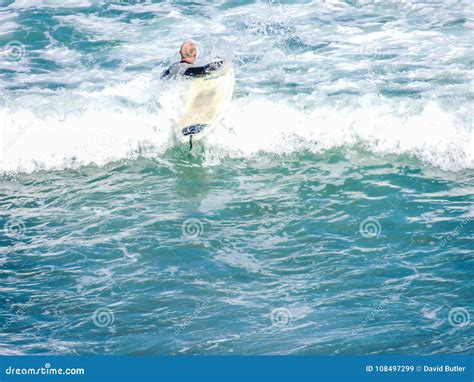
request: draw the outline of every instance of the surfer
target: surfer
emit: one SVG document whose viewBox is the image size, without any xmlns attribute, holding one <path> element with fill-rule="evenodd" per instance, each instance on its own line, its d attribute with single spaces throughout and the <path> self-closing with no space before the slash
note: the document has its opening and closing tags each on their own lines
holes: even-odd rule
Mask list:
<svg viewBox="0 0 474 382">
<path fill-rule="evenodd" d="M 224 63 L 222 59 L 217 60 L 202 66 L 194 65 L 197 58 L 197 48 L 196 43 L 192 40 L 187 40 L 181 45 L 180 52 L 181 60 L 173 64 L 161 74 L 161 79 L 173 79 L 181 77 L 201 77 L 221 68 Z"/>
</svg>

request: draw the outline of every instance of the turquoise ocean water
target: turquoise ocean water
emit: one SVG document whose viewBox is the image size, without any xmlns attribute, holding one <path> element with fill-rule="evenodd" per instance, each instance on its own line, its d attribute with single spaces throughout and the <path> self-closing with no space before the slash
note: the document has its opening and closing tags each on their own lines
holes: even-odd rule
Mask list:
<svg viewBox="0 0 474 382">
<path fill-rule="evenodd" d="M 473 31 L 474 9 L 471 1 L 322 0 L 318 1 L 186 1 L 0 0 L 0 354 L 473 354 L 474 314 L 473 280 L 474 224 Z M 201 63 L 219 55 L 235 63 L 236 88 L 232 103 L 217 130 L 191 151 L 176 142 L 172 130 L 181 110 L 187 81 L 159 81 L 159 73 L 178 58 L 176 51 L 186 37 L 198 41 Z"/>
</svg>

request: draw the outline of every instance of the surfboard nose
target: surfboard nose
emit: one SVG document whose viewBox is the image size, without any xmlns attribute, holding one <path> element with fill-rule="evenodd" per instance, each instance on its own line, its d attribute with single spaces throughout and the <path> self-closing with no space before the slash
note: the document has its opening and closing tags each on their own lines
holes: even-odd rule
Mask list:
<svg viewBox="0 0 474 382">
<path fill-rule="evenodd" d="M 178 122 L 175 130 L 180 141 L 184 144 L 191 136 L 193 141 L 198 141 L 205 137 L 215 128 L 222 117 L 231 100 L 235 81 L 234 73 L 232 67 L 228 67 L 226 71 L 220 71 L 210 78 L 202 77 L 196 78 L 191 81 L 187 94 L 186 105 Z"/>
</svg>

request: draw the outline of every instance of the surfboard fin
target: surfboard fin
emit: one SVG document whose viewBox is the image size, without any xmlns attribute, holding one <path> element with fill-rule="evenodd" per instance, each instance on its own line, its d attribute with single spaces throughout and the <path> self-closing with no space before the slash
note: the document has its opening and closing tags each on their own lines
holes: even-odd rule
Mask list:
<svg viewBox="0 0 474 382">
<path fill-rule="evenodd" d="M 200 133 L 207 125 L 208 124 L 194 124 L 182 129 L 182 133 L 184 136 L 196 134 Z"/>
</svg>

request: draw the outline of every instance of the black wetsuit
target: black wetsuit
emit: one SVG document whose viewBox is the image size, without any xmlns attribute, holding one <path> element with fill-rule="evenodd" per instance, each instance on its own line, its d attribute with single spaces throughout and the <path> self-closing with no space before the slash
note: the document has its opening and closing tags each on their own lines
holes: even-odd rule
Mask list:
<svg viewBox="0 0 474 382">
<path fill-rule="evenodd" d="M 222 67 L 223 63 L 223 60 L 218 60 L 202 66 L 199 66 L 182 61 L 176 63 L 172 65 L 160 75 L 162 79 L 170 79 L 182 77 L 199 77 L 204 76 Z"/>
</svg>

